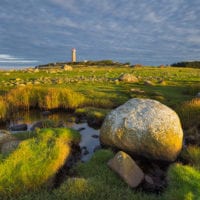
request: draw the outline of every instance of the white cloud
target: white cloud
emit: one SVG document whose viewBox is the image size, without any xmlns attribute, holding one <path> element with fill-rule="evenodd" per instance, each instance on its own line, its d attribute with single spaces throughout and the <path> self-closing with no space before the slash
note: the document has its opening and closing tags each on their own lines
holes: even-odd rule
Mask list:
<svg viewBox="0 0 200 200">
<path fill-rule="evenodd" d="M 18 58 L 10 55 L 8 54 L 0 54 L 0 63 L 34 63 L 39 61 L 35 60 L 31 60 L 22 58 Z"/>
<path fill-rule="evenodd" d="M 199 45 L 200 43 L 200 36 L 198 35 L 192 35 L 194 36 L 189 36 L 187 39 L 187 41 L 192 43 L 197 44 Z"/>
</svg>

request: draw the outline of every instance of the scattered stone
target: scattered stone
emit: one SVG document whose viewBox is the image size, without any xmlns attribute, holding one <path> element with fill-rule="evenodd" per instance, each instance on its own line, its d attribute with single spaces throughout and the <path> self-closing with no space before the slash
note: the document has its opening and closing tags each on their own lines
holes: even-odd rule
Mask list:
<svg viewBox="0 0 200 200">
<path fill-rule="evenodd" d="M 10 130 L 13 131 L 26 131 L 28 128 L 27 124 L 16 124 L 18 125 L 14 125 L 10 127 Z"/>
<path fill-rule="evenodd" d="M 115 157 L 108 161 L 108 166 L 120 176 L 130 187 L 135 188 L 141 183 L 144 178 L 144 174 L 143 172 L 138 166 L 132 158 L 127 154 L 121 151 L 119 151 L 115 156 Z"/>
<path fill-rule="evenodd" d="M 148 175 L 145 175 L 144 180 L 145 178 L 145 180 L 148 184 L 153 185 L 154 183 L 153 179 Z"/>
<path fill-rule="evenodd" d="M 146 92 L 138 88 L 131 88 L 130 91 L 135 93 L 138 94 L 144 94 Z"/>
<path fill-rule="evenodd" d="M 87 146 L 86 148 L 85 146 L 81 148 L 82 155 L 88 155 L 89 153 L 88 148 L 87 150 Z"/>
<path fill-rule="evenodd" d="M 91 137 L 95 138 L 95 139 L 99 138 L 99 135 L 92 135 Z"/>
<path fill-rule="evenodd" d="M 148 99 L 140 99 L 136 98 L 130 100 L 124 104 L 110 112 L 106 117 L 102 126 L 100 130 L 100 141 L 104 144 L 110 146 L 116 147 L 126 151 L 152 159 L 155 159 L 169 161 L 174 161 L 180 152 L 182 147 L 183 137 L 183 133 L 179 118 L 177 114 L 173 110 L 157 101 Z"/>
<path fill-rule="evenodd" d="M 1 149 L 1 153 L 3 154 L 7 154 L 12 152 L 19 146 L 20 142 L 19 140 L 10 140 L 12 141 L 8 141 L 2 144 Z"/>
<path fill-rule="evenodd" d="M 15 139 L 9 131 L 4 130 L 0 130 L 0 145 L 4 143 L 12 140 Z"/>
<path fill-rule="evenodd" d="M 125 73 L 127 74 L 122 74 L 119 78 L 120 81 L 133 83 L 137 83 L 138 82 L 138 78 L 135 76 L 131 74 L 129 74 Z"/>
<path fill-rule="evenodd" d="M 93 151 L 94 152 L 98 151 L 98 150 L 102 149 L 101 145 L 99 145 L 95 147 Z"/>
<path fill-rule="evenodd" d="M 49 111 L 44 111 L 41 113 L 43 116 L 47 116 L 53 114 Z"/>
<path fill-rule="evenodd" d="M 85 127 L 82 127 L 77 130 L 77 131 L 81 132 L 81 131 L 85 130 Z"/>
<path fill-rule="evenodd" d="M 161 80 L 157 82 L 159 83 L 159 84 L 164 86 L 167 85 L 165 81 L 163 80 Z"/>
<path fill-rule="evenodd" d="M 64 65 L 63 67 L 64 71 L 72 71 L 73 70 L 72 66 L 68 65 Z"/>
<path fill-rule="evenodd" d="M 148 80 L 143 82 L 145 83 L 144 84 L 148 86 L 154 86 L 154 83 Z"/>
<path fill-rule="evenodd" d="M 23 84 L 19 84 L 19 87 L 25 87 L 27 85 Z"/>
</svg>

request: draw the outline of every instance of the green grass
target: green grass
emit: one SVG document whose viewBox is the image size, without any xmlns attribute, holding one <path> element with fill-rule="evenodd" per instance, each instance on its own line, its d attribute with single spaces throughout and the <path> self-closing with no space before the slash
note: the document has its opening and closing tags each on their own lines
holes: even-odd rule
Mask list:
<svg viewBox="0 0 200 200">
<path fill-rule="evenodd" d="M 186 101 L 182 103 L 182 104 L 178 106 L 177 111 L 180 117 L 184 128 L 188 129 L 189 128 L 193 127 L 197 126 L 196 127 L 200 126 L 200 98 L 194 98 L 189 101 Z"/>
<path fill-rule="evenodd" d="M 58 170 L 63 165 L 65 161 L 68 157 L 70 153 L 70 142 L 80 143 L 80 137 L 79 133 L 73 130 L 64 128 L 57 128 L 55 129 L 41 129 L 37 134 L 37 136 L 30 139 L 25 140 L 21 142 L 18 148 L 6 158 L 1 160 L 0 167 L 0 197 L 6 198 L 7 196 L 11 196 L 15 195 L 29 191 L 35 191 L 46 183 L 50 184 L 52 179 Z"/>
<path fill-rule="evenodd" d="M 108 113 L 111 110 L 107 109 L 98 108 L 90 107 L 85 107 L 83 108 L 79 108 L 75 110 L 75 114 L 78 118 L 83 119 L 87 119 L 87 121 L 89 125 L 92 124 L 92 123 L 97 125 L 97 126 L 102 124 L 103 121 L 105 117 Z"/>
<path fill-rule="evenodd" d="M 179 164 L 174 164 L 169 168 L 167 176 L 168 181 L 168 185 L 165 191 L 159 195 L 149 193 L 145 193 L 141 191 L 137 191 L 130 188 L 119 178 L 117 174 L 110 170 L 110 169 L 107 165 L 108 160 L 114 156 L 110 150 L 101 150 L 96 152 L 90 161 L 86 163 L 79 163 L 73 170 L 73 174 L 76 173 L 78 177 L 69 178 L 58 188 L 52 191 L 48 191 L 44 189 L 38 191 L 34 193 L 29 193 L 14 199 L 23 200 L 27 199 L 30 200 L 34 199 L 43 200 L 41 199 L 53 200 L 57 199 L 62 200 L 68 199 L 69 200 L 73 200 L 77 199 L 82 200 L 114 200 L 112 199 L 142 200 L 198 200 L 200 196 L 200 172 L 196 169 L 190 166 L 186 166 Z"/>
<path fill-rule="evenodd" d="M 7 111 L 7 104 L 6 104 L 4 99 L 2 99 L 4 98 L 0 96 L 0 120 L 4 121 L 6 119 Z"/>
<path fill-rule="evenodd" d="M 151 67 L 132 68 L 126 67 L 115 67 L 109 66 L 103 67 L 80 67 L 76 66 L 72 71 L 64 71 L 60 69 L 48 69 L 40 70 L 36 73 L 23 70 L 10 71 L 9 73 L 5 71 L 0 71 L 0 121 L 2 121 L 18 109 L 23 109 L 27 110 L 32 108 L 47 109 L 65 109 L 76 110 L 77 115 L 93 119 L 103 119 L 107 111 L 116 107 L 122 104 L 131 98 L 148 98 L 155 99 L 163 103 L 176 110 L 180 118 L 185 134 L 197 134 L 200 118 L 199 99 L 194 98 L 199 91 L 200 73 L 200 69 L 182 68 L 175 68 L 167 67 L 163 68 Z M 196 200 L 200 197 L 199 188 L 200 177 L 199 166 L 199 147 L 189 147 L 183 156 L 189 165 L 174 164 L 168 171 L 168 178 L 169 182 L 166 190 L 162 195 L 147 194 L 141 191 L 135 191 L 131 189 L 114 173 L 107 167 L 106 163 L 113 155 L 112 151 L 104 150 L 95 153 L 92 159 L 86 163 L 80 163 L 73 169 L 77 177 L 73 178 L 68 178 L 59 188 L 49 191 L 37 185 L 30 185 L 25 189 L 29 192 L 18 197 L 13 197 L 10 199 L 45 199 L 49 200 L 58 199 L 79 199 L 83 200 L 90 199 L 105 199 L 162 200 Z M 43 154 L 48 158 L 57 151 L 52 150 L 57 145 L 56 141 L 63 137 L 68 141 L 80 142 L 80 136 L 71 133 L 68 135 L 58 131 L 54 132 L 52 142 L 48 142 L 48 138 L 52 136 L 50 129 L 46 129 L 47 134 L 39 130 L 39 134 L 30 131 L 27 135 L 21 133 L 17 137 L 24 140 L 18 149 L 7 157 L 0 155 L 0 170 L 2 182 L 0 181 L 5 193 L 10 194 L 14 194 L 15 189 L 11 189 L 14 183 L 24 176 L 23 163 L 26 169 L 30 170 L 30 177 L 36 179 L 37 172 L 31 173 L 33 163 L 38 162 L 35 168 L 44 167 L 48 169 L 50 162 L 39 163 L 43 158 Z M 115 80 L 123 73 L 128 73 L 138 77 L 139 83 L 124 83 Z M 35 161 L 29 162 L 27 154 L 32 155 Z M 16 191 L 20 193 L 19 184 L 21 180 L 16 185 Z M 154 84 L 151 86 L 145 84 L 145 81 L 150 81 Z M 18 161 L 22 159 L 16 169 L 14 161 Z M 13 169 L 14 176 L 9 169 Z M 37 191 L 31 192 L 34 187 Z M 26 184 L 21 184 L 21 189 Z M 45 145 L 40 147 L 40 143 Z M 57 157 L 53 157 L 54 162 Z M 18 156 L 22 154 L 27 156 Z"/>
<path fill-rule="evenodd" d="M 165 200 L 169 200 L 167 199 L 174 200 L 199 200 L 200 198 L 200 172 L 194 168 L 190 166 L 184 166 L 180 164 L 176 164 L 171 166 L 168 172 L 169 186 L 168 186 L 166 191 L 163 196 Z"/>
<path fill-rule="evenodd" d="M 191 146 L 191 145 L 189 146 L 185 149 L 182 151 L 181 156 L 182 158 L 192 166 L 195 167 L 195 168 L 200 170 L 200 147 L 196 146 Z"/>
</svg>

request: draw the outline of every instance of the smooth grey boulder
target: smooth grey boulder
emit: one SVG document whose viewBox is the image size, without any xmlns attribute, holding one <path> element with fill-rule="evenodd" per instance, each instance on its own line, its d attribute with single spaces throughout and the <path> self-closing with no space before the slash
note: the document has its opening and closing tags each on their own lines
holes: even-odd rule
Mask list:
<svg viewBox="0 0 200 200">
<path fill-rule="evenodd" d="M 183 138 L 183 133 L 180 121 L 178 116 L 173 110 L 157 101 L 149 99 L 141 99 L 135 98 L 130 100 L 124 104 L 113 110 L 107 115 L 102 126 L 100 130 L 100 140 L 102 144 L 111 146 L 116 147 L 122 150 L 131 152 L 152 159 L 164 160 L 169 161 L 174 161 L 181 150 L 182 146 Z"/>
</svg>

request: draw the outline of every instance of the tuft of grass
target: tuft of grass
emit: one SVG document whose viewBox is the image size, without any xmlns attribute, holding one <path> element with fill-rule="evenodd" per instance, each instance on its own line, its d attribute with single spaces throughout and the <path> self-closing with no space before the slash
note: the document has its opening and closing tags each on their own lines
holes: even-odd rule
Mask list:
<svg viewBox="0 0 200 200">
<path fill-rule="evenodd" d="M 96 125 L 98 127 L 102 125 L 100 124 L 102 124 L 105 117 L 110 110 L 108 109 L 97 108 L 91 107 L 86 107 L 84 108 L 80 108 L 76 109 L 75 114 L 77 117 L 82 119 L 84 119 L 82 118 L 87 119 L 89 125 Z"/>
<path fill-rule="evenodd" d="M 0 97 L 0 120 L 4 121 L 6 119 L 7 111 L 7 105 L 3 97 L 1 95 Z"/>
<path fill-rule="evenodd" d="M 74 109 L 84 104 L 84 96 L 81 94 L 73 91 L 73 90 L 62 88 L 45 87 L 39 86 L 35 87 L 31 86 L 27 86 L 25 87 L 18 87 L 9 91 L 6 96 L 6 100 L 7 100 L 12 110 L 20 109 L 24 109 L 28 110 L 32 107 L 38 107 L 41 109 L 56 109 L 61 108 L 70 109 Z"/>
<path fill-rule="evenodd" d="M 169 184 L 165 193 L 164 194 L 164 200 L 169 200 L 167 199 L 174 200 L 198 200 L 200 196 L 200 172 L 196 169 L 190 166 L 184 166 L 180 164 L 175 164 L 171 166 L 168 172 L 168 174 Z"/>
<path fill-rule="evenodd" d="M 185 129 L 196 126 L 198 127 L 200 124 L 200 98 L 193 98 L 192 100 L 184 102 L 177 110 L 178 113 L 182 122 L 182 124 Z"/>
<path fill-rule="evenodd" d="M 24 131 L 22 132 L 17 132 L 14 134 L 13 135 L 14 137 L 20 140 L 24 140 L 32 138 L 35 138 L 37 135 L 35 131 Z"/>
<path fill-rule="evenodd" d="M 73 139 L 76 142 L 81 139 L 79 133 L 75 131 L 70 129 L 60 128 L 54 129 L 41 129 L 37 134 L 36 138 L 29 139 L 24 141 L 20 143 L 19 147 L 4 160 L 0 164 L 0 196 L 4 197 L 9 195 L 11 196 L 22 193 L 36 190 L 46 183 L 50 181 L 59 169 L 64 163 L 70 154 L 70 148 L 69 143 L 72 143 Z"/>
<path fill-rule="evenodd" d="M 181 157 L 185 160 L 191 165 L 197 169 L 199 169 L 200 171 L 200 147 L 196 146 L 189 146 L 181 153 Z"/>
</svg>

